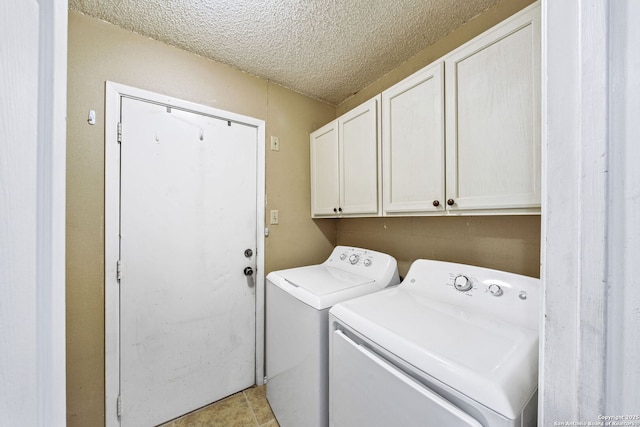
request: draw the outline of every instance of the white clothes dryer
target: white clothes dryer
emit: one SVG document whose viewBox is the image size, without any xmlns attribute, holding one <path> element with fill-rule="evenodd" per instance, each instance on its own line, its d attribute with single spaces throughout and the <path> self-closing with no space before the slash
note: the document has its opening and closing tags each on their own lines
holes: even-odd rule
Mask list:
<svg viewBox="0 0 640 427">
<path fill-rule="evenodd" d="M 322 264 L 271 272 L 267 277 L 266 286 L 266 354 L 267 398 L 281 427 L 327 427 L 328 421 L 328 311 L 336 303 L 374 292 L 399 283 L 396 260 L 392 256 L 374 251 L 351 247 L 337 246 L 329 258 Z"/>
<path fill-rule="evenodd" d="M 540 286 L 539 279 L 467 265 L 417 259 L 412 265 L 406 277 L 398 287 L 337 304 L 330 310 L 330 425 L 334 427 L 386 427 L 392 425 L 407 427 L 532 427 L 536 425 L 537 408 L 538 347 L 540 308 L 539 304 Z"/>
</svg>

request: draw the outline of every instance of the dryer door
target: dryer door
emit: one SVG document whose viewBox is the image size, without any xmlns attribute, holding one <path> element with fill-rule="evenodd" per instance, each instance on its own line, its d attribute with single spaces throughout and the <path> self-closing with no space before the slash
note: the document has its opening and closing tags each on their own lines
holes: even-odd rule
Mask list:
<svg viewBox="0 0 640 427">
<path fill-rule="evenodd" d="M 339 330 L 332 332 L 330 372 L 330 425 L 334 427 L 361 425 L 371 427 L 386 427 L 392 425 L 399 425 L 409 427 L 482 427 L 478 421 L 411 378 L 366 348 L 354 342 Z"/>
</svg>

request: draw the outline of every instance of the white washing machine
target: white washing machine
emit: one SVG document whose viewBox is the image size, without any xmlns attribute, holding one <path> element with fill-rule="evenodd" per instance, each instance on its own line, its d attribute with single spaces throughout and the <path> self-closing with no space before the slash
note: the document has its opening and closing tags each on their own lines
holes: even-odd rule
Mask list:
<svg viewBox="0 0 640 427">
<path fill-rule="evenodd" d="M 466 265 L 417 259 L 412 265 L 402 283 L 397 287 L 335 305 L 330 312 L 330 425 L 336 427 L 368 426 L 439 427 L 479 426 L 490 427 L 536 426 L 540 279 Z"/>
<path fill-rule="evenodd" d="M 358 248 L 338 246 L 333 251 L 329 258 L 322 264 L 272 272 L 267 276 L 266 293 L 266 354 L 267 398 L 281 427 L 307 427 L 328 426 L 328 310 L 336 303 L 374 292 L 399 283 L 396 259 L 386 254 Z"/>
</svg>

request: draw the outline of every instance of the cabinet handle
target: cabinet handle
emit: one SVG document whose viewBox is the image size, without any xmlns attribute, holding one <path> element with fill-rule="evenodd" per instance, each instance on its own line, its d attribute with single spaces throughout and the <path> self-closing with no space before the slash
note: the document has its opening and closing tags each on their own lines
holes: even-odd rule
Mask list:
<svg viewBox="0 0 640 427">
<path fill-rule="evenodd" d="M 342 208 L 341 207 L 337 209 L 339 210 L 337 211 L 342 212 Z"/>
<path fill-rule="evenodd" d="M 333 212 L 336 213 L 337 213 L 337 208 L 333 208 Z"/>
<path fill-rule="evenodd" d="M 454 205 L 455 202 L 454 199 L 448 199 L 447 202 L 448 205 L 450 206 Z"/>
<path fill-rule="evenodd" d="M 438 200 L 434 200 L 433 202 L 433 206 L 435 206 L 436 207 L 440 205 L 440 202 Z"/>
</svg>

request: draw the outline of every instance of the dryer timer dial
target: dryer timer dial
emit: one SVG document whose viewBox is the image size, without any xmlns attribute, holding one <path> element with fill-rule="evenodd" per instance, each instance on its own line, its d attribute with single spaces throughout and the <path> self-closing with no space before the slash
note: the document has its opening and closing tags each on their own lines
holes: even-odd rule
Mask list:
<svg viewBox="0 0 640 427">
<path fill-rule="evenodd" d="M 470 279 L 463 275 L 459 275 L 455 277 L 454 282 L 454 286 L 456 290 L 463 292 L 469 291 L 473 287 L 473 283 Z"/>
</svg>

